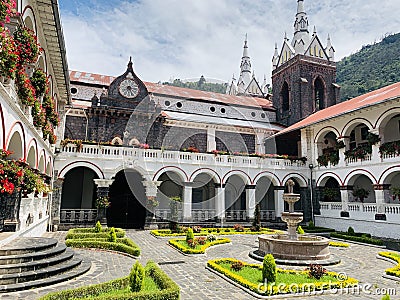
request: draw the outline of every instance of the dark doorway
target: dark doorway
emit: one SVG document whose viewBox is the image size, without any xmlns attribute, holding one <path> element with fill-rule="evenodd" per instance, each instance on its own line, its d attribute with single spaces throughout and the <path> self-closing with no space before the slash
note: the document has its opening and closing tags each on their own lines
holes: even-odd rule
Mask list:
<svg viewBox="0 0 400 300">
<path fill-rule="evenodd" d="M 77 167 L 67 172 L 64 178 L 63 186 L 62 190 L 61 209 L 93 209 L 96 197 L 96 187 L 93 179 L 98 179 L 98 177 L 94 171 L 88 168 L 84 167 Z"/>
<path fill-rule="evenodd" d="M 124 228 L 143 229 L 145 224 L 146 216 L 146 210 L 145 206 L 146 200 L 145 190 L 142 183 L 143 179 L 141 175 L 137 171 L 131 170 L 126 170 L 118 172 L 113 183 L 110 187 L 109 195 L 111 204 L 107 211 L 107 222 L 109 226 Z"/>
</svg>

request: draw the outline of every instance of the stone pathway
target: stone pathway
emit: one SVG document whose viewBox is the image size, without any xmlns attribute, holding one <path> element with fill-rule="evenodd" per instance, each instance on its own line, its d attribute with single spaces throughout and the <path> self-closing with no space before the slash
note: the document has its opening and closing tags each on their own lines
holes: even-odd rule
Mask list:
<svg viewBox="0 0 400 300">
<path fill-rule="evenodd" d="M 257 237 L 248 235 L 236 236 L 228 236 L 232 240 L 231 244 L 220 245 L 209 249 L 205 255 L 193 256 L 183 255 L 168 245 L 168 238 L 158 238 L 151 236 L 148 231 L 127 230 L 127 235 L 137 243 L 143 252 L 140 261 L 145 264 L 148 260 L 152 260 L 160 264 L 162 269 L 181 287 L 181 300 L 224 299 L 241 299 L 246 300 L 255 298 L 241 289 L 231 284 L 205 268 L 207 260 L 214 258 L 233 257 L 249 262 L 256 262 L 248 256 L 249 251 L 257 248 Z M 345 272 L 348 276 L 357 278 L 362 285 L 369 283 L 370 287 L 353 294 L 327 294 L 315 296 L 296 297 L 295 299 L 329 300 L 334 299 L 382 299 L 374 292 L 378 288 L 394 288 L 398 294 L 390 299 L 400 299 L 400 282 L 385 279 L 381 276 L 386 268 L 393 266 L 390 262 L 376 259 L 376 254 L 382 249 L 351 244 L 351 248 L 347 249 L 332 248 L 332 252 L 342 259 L 342 263 L 336 266 L 327 267 L 328 271 Z M 30 291 L 11 293 L 6 295 L 0 294 L 0 299 L 36 299 L 40 296 L 53 291 L 108 281 L 117 278 L 127 275 L 135 259 L 120 255 L 101 251 L 75 250 L 80 254 L 93 260 L 93 266 L 89 273 L 68 282 Z M 55 233 L 46 233 L 47 237 L 57 238 L 62 241 L 65 235 L 64 231 Z"/>
</svg>

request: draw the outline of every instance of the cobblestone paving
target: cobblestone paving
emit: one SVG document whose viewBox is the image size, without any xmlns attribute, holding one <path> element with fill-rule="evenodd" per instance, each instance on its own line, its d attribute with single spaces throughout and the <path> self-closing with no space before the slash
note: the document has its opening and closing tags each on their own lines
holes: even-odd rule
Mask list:
<svg viewBox="0 0 400 300">
<path fill-rule="evenodd" d="M 167 244 L 169 238 L 158 238 L 151 236 L 148 231 L 140 231 L 128 230 L 126 234 L 137 243 L 143 252 L 140 260 L 144 265 L 149 259 L 161 264 L 161 268 L 181 287 L 181 300 L 224 299 L 256 299 L 256 298 L 237 287 L 231 284 L 205 268 L 207 260 L 214 258 L 233 257 L 249 262 L 256 262 L 247 256 L 250 250 L 257 248 L 257 236 L 229 236 L 233 243 L 213 247 L 209 249 L 205 255 L 191 256 L 181 254 Z M 374 290 L 378 288 L 394 288 L 397 293 L 391 299 L 400 299 L 400 282 L 389 280 L 382 277 L 385 269 L 394 265 L 389 262 L 377 259 L 376 254 L 382 249 L 351 244 L 351 248 L 347 249 L 332 248 L 331 252 L 342 259 L 341 264 L 327 267 L 328 271 L 345 272 L 348 276 L 356 278 L 363 284 L 369 284 L 370 288 L 355 294 L 329 294 L 313 296 L 296 297 L 295 299 L 331 300 L 336 299 L 382 299 Z M 128 274 L 134 260 L 125 256 L 106 252 L 83 250 L 75 250 L 80 254 L 92 260 L 93 266 L 89 273 L 68 282 L 34 290 L 3 295 L 0 294 L 0 299 L 36 299 L 40 296 L 53 291 L 108 281 Z M 64 232 L 49 233 L 45 236 L 57 238 L 63 242 Z"/>
</svg>

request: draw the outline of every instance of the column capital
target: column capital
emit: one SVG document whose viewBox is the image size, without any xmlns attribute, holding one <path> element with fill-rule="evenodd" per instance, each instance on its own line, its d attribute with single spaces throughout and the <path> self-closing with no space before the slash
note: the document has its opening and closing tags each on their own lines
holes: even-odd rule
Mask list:
<svg viewBox="0 0 400 300">
<path fill-rule="evenodd" d="M 340 190 L 343 191 L 347 191 L 345 190 L 349 191 L 353 190 L 353 186 L 352 185 L 349 185 L 345 186 L 340 186 Z"/>
<path fill-rule="evenodd" d="M 369 132 L 369 133 L 377 135 L 379 135 L 379 128 L 372 128 L 374 129 L 370 129 Z"/>
<path fill-rule="evenodd" d="M 390 184 L 374 184 L 373 186 L 374 190 L 389 190 L 390 188 Z"/>
<path fill-rule="evenodd" d="M 109 179 L 94 179 L 94 181 L 98 188 L 99 187 L 110 187 L 111 185 L 114 181 L 115 180 Z"/>
<path fill-rule="evenodd" d="M 285 190 L 285 186 L 274 186 L 274 190 L 279 191 L 280 190 L 284 191 Z"/>
<path fill-rule="evenodd" d="M 246 189 L 250 190 L 255 189 L 256 189 L 256 185 L 246 185 L 245 188 Z"/>
</svg>

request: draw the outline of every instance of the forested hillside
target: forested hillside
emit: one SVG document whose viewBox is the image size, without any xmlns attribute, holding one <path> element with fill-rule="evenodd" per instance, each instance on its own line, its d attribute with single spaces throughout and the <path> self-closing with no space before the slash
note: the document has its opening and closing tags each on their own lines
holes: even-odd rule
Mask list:
<svg viewBox="0 0 400 300">
<path fill-rule="evenodd" d="M 386 36 L 381 42 L 370 45 L 363 46 L 361 50 L 356 53 L 344 58 L 337 63 L 337 82 L 341 87 L 341 100 L 344 101 L 365 93 L 396 82 L 400 81 L 400 33 Z"/>
<path fill-rule="evenodd" d="M 202 75 L 198 82 L 184 82 L 179 79 L 176 79 L 172 82 L 165 82 L 162 84 L 167 85 L 168 85 L 193 89 L 212 92 L 225 94 L 227 85 L 222 83 L 223 84 L 217 83 L 208 83 L 204 77 Z"/>
</svg>

